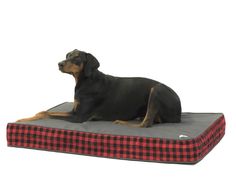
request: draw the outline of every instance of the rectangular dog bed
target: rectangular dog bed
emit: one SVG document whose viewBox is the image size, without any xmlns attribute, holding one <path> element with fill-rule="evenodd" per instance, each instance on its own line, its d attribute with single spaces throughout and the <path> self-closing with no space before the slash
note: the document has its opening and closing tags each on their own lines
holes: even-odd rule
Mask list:
<svg viewBox="0 0 236 189">
<path fill-rule="evenodd" d="M 122 159 L 162 162 L 175 163 L 196 163 L 206 156 L 222 138 L 225 132 L 225 122 L 224 115 L 220 113 L 182 113 L 182 123 L 172 123 L 156 124 L 149 128 L 133 128 L 115 124 L 105 121 L 90 121 L 83 123 L 73 123 L 66 121 L 54 119 L 47 119 L 18 123 L 14 122 L 7 125 L 7 138 L 8 146 L 28 148 L 71 153 Z M 49 110 L 50 111 L 68 111 L 72 109 L 72 103 L 63 103 Z"/>
</svg>

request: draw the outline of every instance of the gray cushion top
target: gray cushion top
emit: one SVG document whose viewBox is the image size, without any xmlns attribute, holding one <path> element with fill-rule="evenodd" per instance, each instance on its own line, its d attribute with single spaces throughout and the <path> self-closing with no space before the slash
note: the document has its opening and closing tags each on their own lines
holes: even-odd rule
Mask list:
<svg viewBox="0 0 236 189">
<path fill-rule="evenodd" d="M 196 138 L 198 136 L 202 133 L 209 127 L 219 118 L 222 116 L 222 113 L 182 113 L 182 119 L 181 123 L 170 123 L 156 124 L 149 128 L 134 128 L 122 125 L 118 125 L 108 121 L 90 121 L 82 123 L 73 123 L 66 121 L 54 119 L 44 119 L 40 120 L 17 123 L 15 124 L 22 124 L 43 126 L 44 127 L 62 129 L 96 133 L 118 135 L 137 136 L 158 138 L 173 139 L 178 139 L 183 140 Z M 51 111 L 70 111 L 74 104 L 66 102 L 48 110 Z"/>
</svg>

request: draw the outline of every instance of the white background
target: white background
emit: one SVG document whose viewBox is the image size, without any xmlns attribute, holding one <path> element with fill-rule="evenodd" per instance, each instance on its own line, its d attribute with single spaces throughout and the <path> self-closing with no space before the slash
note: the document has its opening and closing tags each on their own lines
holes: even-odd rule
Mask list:
<svg viewBox="0 0 236 189">
<path fill-rule="evenodd" d="M 171 1 L 143 0 L 121 0 L 115 1 L 107 0 L 87 1 L 59 0 L 42 0 L 38 1 L 26 0 L 0 0 L 0 49 L 1 65 L 0 69 L 1 95 L 0 102 L 1 106 L 0 123 L 0 188 L 10 189 L 15 188 L 71 188 L 155 188 L 235 188 L 235 174 L 236 164 L 235 141 L 236 135 L 235 100 L 236 94 L 235 90 L 236 34 L 236 7 L 235 1 L 224 0 L 200 0 L 196 1 L 188 0 Z M 92 53 L 101 62 L 100 70 L 108 74 L 119 76 L 137 76 L 148 77 L 162 82 L 170 86 L 178 93 L 182 100 L 183 111 L 194 112 L 223 112 L 226 118 L 227 126 L 226 135 L 213 151 L 204 158 L 200 163 L 193 166 L 130 161 L 101 158 L 7 147 L 6 140 L 6 123 L 29 116 L 62 102 L 73 100 L 74 81 L 72 77 L 58 72 L 57 63 L 65 58 L 66 53 L 76 48 Z"/>
</svg>

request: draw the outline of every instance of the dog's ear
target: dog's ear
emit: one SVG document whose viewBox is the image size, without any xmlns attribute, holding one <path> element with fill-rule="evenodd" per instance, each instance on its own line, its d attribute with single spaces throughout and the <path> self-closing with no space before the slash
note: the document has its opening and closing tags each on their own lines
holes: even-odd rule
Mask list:
<svg viewBox="0 0 236 189">
<path fill-rule="evenodd" d="M 92 54 L 88 53 L 86 53 L 87 62 L 86 62 L 84 66 L 85 66 L 84 69 L 84 73 L 86 77 L 90 77 L 91 76 L 93 71 L 99 67 L 100 65 L 98 61 Z"/>
</svg>

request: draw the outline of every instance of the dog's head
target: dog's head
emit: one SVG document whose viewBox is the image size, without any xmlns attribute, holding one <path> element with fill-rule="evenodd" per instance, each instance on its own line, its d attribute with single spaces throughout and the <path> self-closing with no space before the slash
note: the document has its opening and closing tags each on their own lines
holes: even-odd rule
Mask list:
<svg viewBox="0 0 236 189">
<path fill-rule="evenodd" d="M 92 74 L 100 65 L 96 58 L 92 55 L 90 53 L 86 53 L 82 51 L 76 49 L 66 54 L 66 60 L 63 61 L 58 64 L 59 68 L 59 70 L 63 72 L 64 73 L 72 74 L 72 75 L 77 77 L 81 75 L 83 73 L 85 77 L 90 77 Z"/>
</svg>

